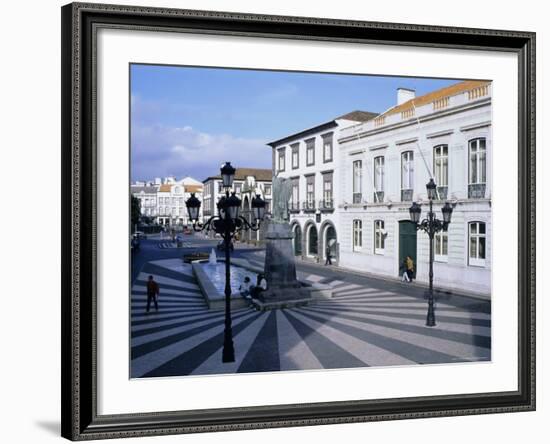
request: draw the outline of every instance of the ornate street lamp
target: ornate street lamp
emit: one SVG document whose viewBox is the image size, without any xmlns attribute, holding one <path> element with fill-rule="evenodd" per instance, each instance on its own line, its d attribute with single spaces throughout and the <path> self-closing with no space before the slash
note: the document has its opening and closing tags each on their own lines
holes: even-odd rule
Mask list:
<svg viewBox="0 0 550 444">
<path fill-rule="evenodd" d="M 436 185 L 432 177 L 426 186 L 429 200 L 429 211 L 426 218 L 420 222 L 421 206 L 414 202 L 409 209 L 410 217 L 411 222 L 415 224 L 417 230 L 423 230 L 429 235 L 429 282 L 428 309 L 426 325 L 431 327 L 436 325 L 435 320 L 435 316 L 433 290 L 433 278 L 434 246 L 433 246 L 435 234 L 440 231 L 445 230 L 450 225 L 453 208 L 447 201 L 442 209 L 443 220 L 437 219 L 433 210 L 433 201 L 436 196 Z"/>
<path fill-rule="evenodd" d="M 235 362 L 235 357 L 232 335 L 230 268 L 230 248 L 232 240 L 237 233 L 243 230 L 257 231 L 265 213 L 265 202 L 258 194 L 252 201 L 252 205 L 256 222 L 250 223 L 239 214 L 241 201 L 234 192 L 230 195 L 229 190 L 232 186 L 236 169 L 227 161 L 221 168 L 221 173 L 225 194 L 217 202 L 218 215 L 210 217 L 204 224 L 198 221 L 199 211 L 201 204 L 193 192 L 186 202 L 189 218 L 192 222 L 194 231 L 203 231 L 212 229 L 217 233 L 221 235 L 224 241 L 225 253 L 225 272 L 226 276 L 225 289 L 225 320 L 224 339 L 222 355 L 222 362 Z"/>
</svg>

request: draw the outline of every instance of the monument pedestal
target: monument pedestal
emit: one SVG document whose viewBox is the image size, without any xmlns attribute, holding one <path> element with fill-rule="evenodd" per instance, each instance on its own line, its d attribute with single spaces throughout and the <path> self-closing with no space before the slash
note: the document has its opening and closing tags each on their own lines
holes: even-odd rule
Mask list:
<svg viewBox="0 0 550 444">
<path fill-rule="evenodd" d="M 295 260 L 292 243 L 293 235 L 290 225 L 286 222 L 278 222 L 270 221 L 265 237 L 266 245 L 266 252 L 264 273 L 267 283 L 267 290 L 261 293 L 256 304 L 259 309 L 268 309 L 289 307 L 301 305 L 307 305 L 311 299 L 310 291 L 301 283 L 297 280 Z"/>
</svg>

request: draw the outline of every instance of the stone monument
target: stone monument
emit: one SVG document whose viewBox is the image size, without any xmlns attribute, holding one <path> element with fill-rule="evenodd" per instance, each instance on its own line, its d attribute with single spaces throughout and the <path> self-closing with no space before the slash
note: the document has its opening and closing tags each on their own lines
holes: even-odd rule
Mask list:
<svg viewBox="0 0 550 444">
<path fill-rule="evenodd" d="M 288 203 L 292 191 L 291 180 L 282 178 L 273 177 L 273 199 L 272 218 L 269 223 L 265 237 L 266 249 L 264 272 L 267 283 L 267 290 L 260 295 L 260 308 L 267 309 L 303 305 L 307 304 L 311 298 L 310 292 L 297 279 L 294 253 L 292 244 L 293 234 L 288 221 Z"/>
</svg>

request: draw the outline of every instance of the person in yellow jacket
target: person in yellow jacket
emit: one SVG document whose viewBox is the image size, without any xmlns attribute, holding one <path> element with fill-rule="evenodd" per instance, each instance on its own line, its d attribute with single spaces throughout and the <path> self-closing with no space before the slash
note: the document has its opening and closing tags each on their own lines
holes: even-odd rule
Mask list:
<svg viewBox="0 0 550 444">
<path fill-rule="evenodd" d="M 411 283 L 414 277 L 414 264 L 413 259 L 409 256 L 407 256 L 405 260 L 406 269 L 407 277 Z"/>
</svg>

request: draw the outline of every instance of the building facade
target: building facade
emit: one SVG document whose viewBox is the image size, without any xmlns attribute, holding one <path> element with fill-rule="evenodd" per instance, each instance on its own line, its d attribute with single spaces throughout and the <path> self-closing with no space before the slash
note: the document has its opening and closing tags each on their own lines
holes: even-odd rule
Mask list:
<svg viewBox="0 0 550 444">
<path fill-rule="evenodd" d="M 340 266 L 390 277 L 397 277 L 403 272 L 402 265 L 406 256 L 411 256 L 416 264 L 416 280 L 428 282 L 429 243 L 427 234 L 416 230 L 409 217 L 409 208 L 414 200 L 422 206 L 421 218 L 425 218 L 428 207 L 426 184 L 432 176 L 437 186 L 438 199 L 434 203 L 434 209 L 440 219 L 442 205 L 448 200 L 453 206 L 452 221 L 447 230 L 437 234 L 434 243 L 435 252 L 434 273 L 436 284 L 446 288 L 489 294 L 491 290 L 491 241 L 492 237 L 491 200 L 492 189 L 491 82 L 464 81 L 416 98 L 413 91 L 399 90 L 397 105 L 374 119 L 340 130 L 338 142 L 341 173 L 339 179 L 337 204 L 339 219 Z"/>
<path fill-rule="evenodd" d="M 166 226 L 183 226 L 189 223 L 185 201 L 190 197 L 191 193 L 195 193 L 198 198 L 202 201 L 203 187 L 202 183 L 190 177 L 186 177 L 178 181 L 174 177 L 170 176 L 162 180 L 157 178 L 154 182 L 137 182 L 131 185 L 131 193 L 140 200 L 141 211 L 141 215 L 146 217 L 153 218 L 154 222 Z"/>
<path fill-rule="evenodd" d="M 354 111 L 335 119 L 267 144 L 272 148 L 273 174 L 291 180 L 292 192 L 289 204 L 289 222 L 294 235 L 293 244 L 294 253 L 303 259 L 319 262 L 326 258 L 327 248 L 336 263 L 338 262 L 339 252 L 338 216 L 339 210 L 336 199 L 340 192 L 341 176 L 340 158 L 338 150 L 338 140 L 341 128 L 374 118 L 376 114 L 363 111 Z"/>
</svg>

